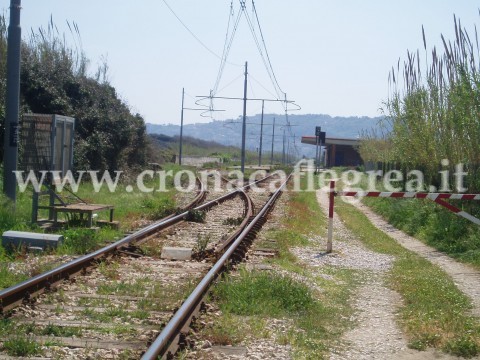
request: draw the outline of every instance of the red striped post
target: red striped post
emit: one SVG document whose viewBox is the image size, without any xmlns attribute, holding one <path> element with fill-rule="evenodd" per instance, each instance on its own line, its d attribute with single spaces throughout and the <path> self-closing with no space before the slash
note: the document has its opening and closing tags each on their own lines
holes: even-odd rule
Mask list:
<svg viewBox="0 0 480 360">
<path fill-rule="evenodd" d="M 332 250 L 333 227 L 334 202 L 335 196 L 334 189 L 335 191 L 335 181 L 331 180 L 330 183 L 329 204 L 329 211 L 328 230 L 327 247 L 326 252 L 331 254 Z"/>
</svg>

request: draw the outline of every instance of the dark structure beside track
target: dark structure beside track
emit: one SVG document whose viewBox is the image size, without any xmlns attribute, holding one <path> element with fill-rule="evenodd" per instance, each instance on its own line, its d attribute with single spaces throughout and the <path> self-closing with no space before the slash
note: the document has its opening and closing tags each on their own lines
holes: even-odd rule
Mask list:
<svg viewBox="0 0 480 360">
<path fill-rule="evenodd" d="M 324 145 L 326 148 L 326 167 L 341 166 L 355 166 L 362 165 L 363 161 L 360 156 L 357 149 L 359 145 L 359 139 L 339 138 L 327 137 Z M 301 143 L 307 144 L 316 145 L 316 136 L 302 136 Z"/>
</svg>

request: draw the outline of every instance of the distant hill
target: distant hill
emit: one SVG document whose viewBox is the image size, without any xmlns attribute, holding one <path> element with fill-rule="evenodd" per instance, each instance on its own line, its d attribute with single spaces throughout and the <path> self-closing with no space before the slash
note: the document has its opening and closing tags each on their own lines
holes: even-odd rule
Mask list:
<svg viewBox="0 0 480 360">
<path fill-rule="evenodd" d="M 326 131 L 328 137 L 336 137 L 355 138 L 359 136 L 363 130 L 368 130 L 376 127 L 381 117 L 333 117 L 322 114 L 308 114 L 304 115 L 289 115 L 288 119 L 291 126 L 291 133 L 296 136 L 288 138 L 286 146 L 296 147 L 298 156 L 314 156 L 315 150 L 313 146 L 299 143 L 301 136 L 314 136 L 316 126 L 322 126 L 322 131 Z M 234 120 L 216 121 L 206 123 L 188 124 L 184 126 L 184 135 L 208 141 L 214 141 L 223 145 L 241 147 L 241 137 L 242 119 L 240 117 Z M 263 151 L 266 154 L 271 152 L 273 119 L 275 118 L 275 135 L 274 152 L 281 152 L 283 145 L 283 133 L 286 122 L 285 115 L 271 114 L 264 114 Z M 260 140 L 260 128 L 261 114 L 247 117 L 247 131 L 246 148 L 257 152 Z M 162 134 L 170 136 L 179 136 L 180 126 L 171 124 L 161 125 L 147 123 L 147 134 Z"/>
<path fill-rule="evenodd" d="M 226 161 L 228 161 L 240 158 L 240 148 L 238 147 L 223 145 L 218 142 L 198 139 L 188 136 L 183 137 L 182 149 L 184 155 L 211 156 L 221 156 Z M 160 163 L 173 161 L 179 150 L 179 135 L 171 136 L 163 134 L 150 134 L 148 135 L 151 148 L 150 159 L 151 161 Z M 257 154 L 247 150 L 247 160 L 253 161 L 257 158 Z"/>
<path fill-rule="evenodd" d="M 202 155 L 206 156 L 215 153 L 227 152 L 228 153 L 238 151 L 238 147 L 224 145 L 214 141 L 204 140 L 184 135 L 182 145 L 184 151 L 193 148 L 197 153 L 197 155 Z M 150 133 L 149 136 L 151 143 L 156 147 L 160 149 L 171 149 L 177 152 L 179 145 L 179 135 L 170 136 L 163 133 L 159 134 L 154 133 Z"/>
</svg>

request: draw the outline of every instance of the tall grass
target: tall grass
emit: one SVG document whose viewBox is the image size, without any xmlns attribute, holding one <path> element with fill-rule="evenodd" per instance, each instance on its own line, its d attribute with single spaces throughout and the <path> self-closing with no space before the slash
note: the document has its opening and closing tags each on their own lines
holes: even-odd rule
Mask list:
<svg viewBox="0 0 480 360">
<path fill-rule="evenodd" d="M 385 104 L 386 129 L 391 130 L 386 136 L 373 133 L 365 134 L 360 150 L 364 160 L 378 162 L 392 162 L 398 168 L 423 170 L 427 181 L 436 184 L 441 159 L 449 159 L 450 163 L 444 168 L 454 171 L 454 164 L 465 163 L 470 174 L 467 188 L 472 192 L 480 190 L 480 180 L 477 176 L 480 172 L 480 78 L 478 70 L 480 50 L 476 28 L 474 34 L 470 34 L 462 26 L 461 21 L 454 16 L 455 39 L 451 41 L 441 35 L 443 49 L 434 48 L 428 52 L 425 33 L 422 28 L 424 51 L 408 52 L 402 67 L 399 60 L 396 67 L 392 67 L 389 77 L 390 96 Z"/>
</svg>

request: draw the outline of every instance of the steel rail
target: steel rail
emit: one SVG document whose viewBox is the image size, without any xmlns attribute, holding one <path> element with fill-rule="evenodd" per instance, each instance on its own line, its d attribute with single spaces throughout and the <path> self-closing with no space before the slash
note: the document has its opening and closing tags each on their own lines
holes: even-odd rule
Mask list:
<svg viewBox="0 0 480 360">
<path fill-rule="evenodd" d="M 171 215 L 145 227 L 113 243 L 93 252 L 61 265 L 53 269 L 0 291 L 0 314 L 11 309 L 51 288 L 56 284 L 82 271 L 90 266 L 96 261 L 101 258 L 117 251 L 133 242 L 138 241 L 153 234 L 158 231 L 184 220 L 188 215 L 189 209 L 177 215 Z M 240 188 L 218 198 L 210 201 L 194 208 L 193 210 L 205 210 L 237 195 L 244 188 Z M 201 186 L 199 193 L 191 204 L 194 206 L 204 198 L 206 194 L 205 185 L 197 179 Z M 266 181 L 267 177 L 256 182 Z M 249 184 L 246 186 L 251 186 L 254 184 Z"/>
<path fill-rule="evenodd" d="M 244 196 L 246 204 L 246 208 L 247 210 L 245 214 L 244 219 L 235 232 L 227 239 L 218 245 L 216 247 L 214 252 L 219 255 L 223 253 L 225 249 L 229 247 L 240 234 L 246 226 L 247 226 L 253 215 L 254 209 L 254 205 L 250 197 L 242 190 L 241 191 Z"/>
<path fill-rule="evenodd" d="M 213 282 L 218 276 L 227 266 L 229 261 L 234 257 L 236 251 L 241 245 L 250 236 L 252 231 L 256 231 L 265 221 L 265 216 L 270 211 L 292 175 L 289 175 L 285 181 L 272 195 L 268 201 L 243 231 L 239 235 L 231 245 L 209 271 L 177 311 L 169 322 L 141 358 L 143 360 L 153 360 L 166 355 L 169 359 L 178 347 L 177 341 L 180 337 L 180 332 L 188 326 L 192 316 L 200 306 L 205 295 Z"/>
<path fill-rule="evenodd" d="M 78 273 L 89 266 L 95 261 L 102 257 L 114 252 L 134 241 L 137 241 L 161 229 L 180 221 L 188 214 L 187 210 L 178 215 L 171 215 L 156 222 L 98 250 L 61 265 L 51 270 L 0 291 L 0 314 L 4 311 L 9 310 L 34 296 L 38 295 L 46 289 L 50 289 L 53 285 Z M 204 184 L 197 179 L 200 186 L 199 193 L 189 205 L 194 206 L 206 196 L 206 190 Z"/>
</svg>

